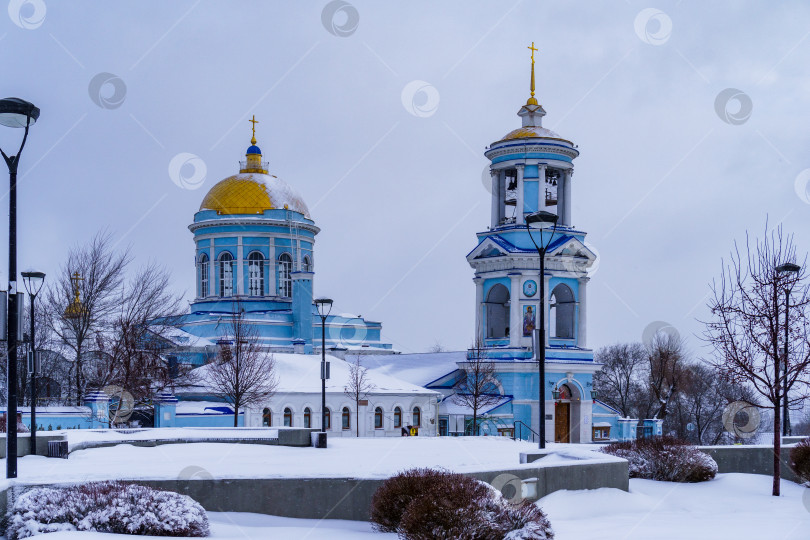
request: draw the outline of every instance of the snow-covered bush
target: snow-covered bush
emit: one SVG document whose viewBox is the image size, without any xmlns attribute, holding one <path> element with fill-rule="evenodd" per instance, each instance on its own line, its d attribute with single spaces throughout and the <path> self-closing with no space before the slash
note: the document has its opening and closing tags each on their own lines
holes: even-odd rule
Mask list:
<svg viewBox="0 0 810 540">
<path fill-rule="evenodd" d="M 716 476 L 718 468 L 716 462 L 708 455 L 686 442 L 669 436 L 644 438 L 631 441 L 614 443 L 602 448 L 602 452 L 628 460 L 630 478 L 641 478 L 662 481 L 683 482 L 687 483 L 711 480 Z"/>
<path fill-rule="evenodd" d="M 469 540 L 542 540 L 554 538 L 550 523 L 541 509 L 532 503 L 511 504 L 489 485 L 475 479 L 458 474 L 432 469 L 412 469 L 399 474 L 386 481 L 375 493 L 372 504 L 372 520 L 379 531 L 396 532 L 406 540 L 450 539 Z"/>
<path fill-rule="evenodd" d="M 810 483 L 810 437 L 798 443 L 790 452 L 790 468 L 804 481 Z"/>
<path fill-rule="evenodd" d="M 98 482 L 77 486 L 58 488 L 34 488 L 21 495 L 14 504 L 9 519 L 7 534 L 9 540 L 15 540 L 49 532 L 66 531 L 90 531 L 137 535 L 188 537 L 203 537 L 209 535 L 209 526 L 206 513 L 200 505 L 188 497 L 174 492 L 162 491 L 139 485 L 116 482 Z"/>
</svg>

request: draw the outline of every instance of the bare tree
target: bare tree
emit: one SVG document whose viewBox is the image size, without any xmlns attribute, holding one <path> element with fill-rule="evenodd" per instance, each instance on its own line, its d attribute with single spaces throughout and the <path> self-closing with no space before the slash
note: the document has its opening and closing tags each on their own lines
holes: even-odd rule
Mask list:
<svg viewBox="0 0 810 540">
<path fill-rule="evenodd" d="M 119 303 L 107 322 L 107 331 L 96 334 L 95 371 L 87 375 L 89 383 L 100 388 L 110 385 L 115 385 L 124 389 L 133 397 L 135 407 L 151 406 L 154 396 L 168 387 L 175 386 L 182 381 L 184 376 L 166 362 L 165 353 L 169 346 L 171 333 L 182 323 L 183 318 L 177 315 L 181 309 L 181 298 L 171 292 L 169 272 L 153 263 L 143 268 L 123 284 L 119 292 Z"/>
<path fill-rule="evenodd" d="M 646 353 L 648 365 L 648 387 L 650 391 L 650 397 L 655 400 L 654 412 L 654 418 L 665 419 L 669 411 L 669 405 L 677 395 L 682 377 L 685 358 L 683 342 L 678 335 L 661 332 L 654 335 L 646 347 Z"/>
<path fill-rule="evenodd" d="M 787 385 L 790 404 L 796 404 L 807 396 L 806 390 L 810 384 L 810 331 L 807 310 L 810 299 L 808 295 L 806 264 L 796 273 L 779 273 L 776 268 L 785 263 L 795 263 L 797 257 L 793 236 L 784 234 L 781 226 L 768 232 L 767 224 L 764 239 L 755 241 L 753 245 L 747 235 L 744 255 L 736 243 L 728 262 L 724 262 L 720 280 L 712 283 L 712 297 L 709 302 L 712 318 L 706 323 L 705 338 L 717 353 L 712 361 L 722 374 L 732 382 L 747 384 L 759 395 L 773 412 L 774 427 L 773 496 L 780 495 L 781 410 L 782 386 Z M 788 353 L 787 358 L 782 357 L 784 318 L 780 317 L 787 290 L 793 291 L 790 299 Z"/>
<path fill-rule="evenodd" d="M 446 352 L 446 350 L 442 344 L 441 344 L 437 339 L 432 346 L 430 346 L 427 352 L 430 353 L 439 353 Z"/>
<path fill-rule="evenodd" d="M 468 353 L 467 360 L 461 365 L 461 375 L 455 386 L 455 392 L 452 399 L 456 404 L 470 408 L 473 414 L 472 425 L 472 435 L 479 435 L 479 419 L 482 411 L 497 404 L 501 399 L 494 365 L 488 358 L 486 349 L 480 340 L 475 340 Z"/>
<path fill-rule="evenodd" d="M 234 412 L 234 427 L 238 427 L 238 415 L 240 410 L 259 405 L 269 399 L 275 392 L 278 385 L 278 379 L 275 370 L 275 360 L 271 354 L 261 350 L 258 340 L 258 334 L 256 328 L 246 320 L 245 313 L 241 305 L 237 303 L 229 325 L 228 333 L 222 341 L 230 343 L 221 345 L 216 359 L 207 365 L 203 376 L 212 394 L 232 404 Z"/>
<path fill-rule="evenodd" d="M 52 331 L 61 348 L 73 356 L 73 385 L 72 393 L 77 404 L 81 404 L 85 389 L 84 361 L 88 347 L 92 347 L 94 338 L 103 331 L 110 315 L 118 308 L 120 300 L 119 294 L 124 278 L 124 272 L 131 258 L 127 249 L 116 251 L 109 232 L 100 232 L 95 235 L 87 245 L 72 247 L 67 260 L 45 294 L 43 303 L 46 307 Z"/>
<path fill-rule="evenodd" d="M 602 401 L 617 410 L 626 418 L 637 416 L 638 401 L 642 391 L 641 376 L 647 359 L 644 348 L 641 343 L 619 343 L 599 349 L 595 356 L 595 362 L 602 364 L 602 369 L 594 374 L 594 387 Z"/>
<path fill-rule="evenodd" d="M 354 363 L 350 364 L 350 369 L 349 378 L 344 388 L 344 394 L 355 402 L 356 419 L 355 423 L 356 427 L 356 436 L 359 436 L 359 410 L 360 402 L 366 398 L 376 387 L 369 379 L 368 373 L 368 369 L 361 365 L 359 356 L 357 356 Z"/>
</svg>

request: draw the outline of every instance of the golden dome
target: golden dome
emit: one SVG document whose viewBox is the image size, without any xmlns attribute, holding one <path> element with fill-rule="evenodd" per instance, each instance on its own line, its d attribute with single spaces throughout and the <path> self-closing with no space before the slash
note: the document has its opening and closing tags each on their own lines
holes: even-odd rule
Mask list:
<svg viewBox="0 0 810 540">
<path fill-rule="evenodd" d="M 571 142 L 564 139 L 558 134 L 545 128 L 537 126 L 529 126 L 516 129 L 510 132 L 500 140 L 508 140 L 524 138 L 545 138 L 556 139 L 567 142 Z"/>
<path fill-rule="evenodd" d="M 219 214 L 263 214 L 265 210 L 278 209 L 287 209 L 300 213 L 309 219 L 309 211 L 301 196 L 283 181 L 273 175 L 254 173 L 240 173 L 224 179 L 212 187 L 203 200 L 199 210 L 214 210 Z"/>
</svg>

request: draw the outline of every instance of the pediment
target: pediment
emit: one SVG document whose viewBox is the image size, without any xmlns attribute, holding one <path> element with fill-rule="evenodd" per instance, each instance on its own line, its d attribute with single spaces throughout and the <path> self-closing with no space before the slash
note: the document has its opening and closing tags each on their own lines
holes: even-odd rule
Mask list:
<svg viewBox="0 0 810 540">
<path fill-rule="evenodd" d="M 472 251 L 468 255 L 467 260 L 484 259 L 504 256 L 509 254 L 509 252 L 490 237 L 487 237 Z"/>
<path fill-rule="evenodd" d="M 568 237 L 558 245 L 549 250 L 548 255 L 552 257 L 571 257 L 583 259 L 587 259 L 589 261 L 588 265 L 596 260 L 597 256 L 588 246 L 578 239 L 574 237 Z"/>
</svg>

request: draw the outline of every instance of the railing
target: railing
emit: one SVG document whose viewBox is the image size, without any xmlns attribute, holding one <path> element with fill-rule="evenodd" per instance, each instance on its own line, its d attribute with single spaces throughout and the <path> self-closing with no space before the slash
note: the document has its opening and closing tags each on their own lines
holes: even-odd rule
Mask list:
<svg viewBox="0 0 810 540">
<path fill-rule="evenodd" d="M 523 422 L 519 420 L 514 422 L 514 431 L 512 439 L 515 440 L 526 440 L 530 442 L 539 442 L 540 438 L 539 434 L 535 431 L 529 426 Z M 525 433 L 526 438 L 522 437 Z"/>
<path fill-rule="evenodd" d="M 240 170 L 258 171 L 262 171 L 266 173 L 269 167 L 269 161 L 254 162 L 250 162 L 250 163 L 246 160 L 239 160 Z"/>
</svg>

